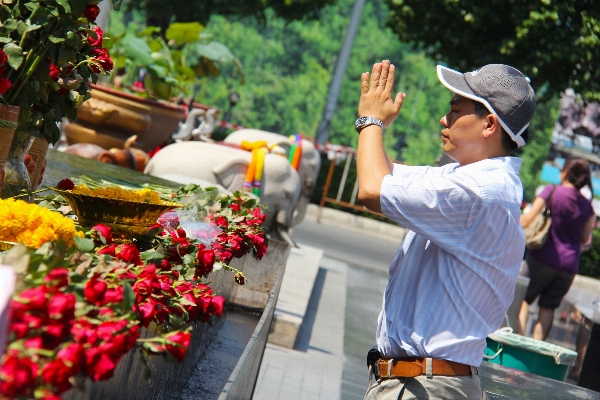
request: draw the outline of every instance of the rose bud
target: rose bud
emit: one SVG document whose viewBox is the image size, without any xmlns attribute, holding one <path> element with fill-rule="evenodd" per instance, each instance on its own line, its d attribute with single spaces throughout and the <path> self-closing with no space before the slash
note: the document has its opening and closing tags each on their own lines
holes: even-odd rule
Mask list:
<svg viewBox="0 0 600 400">
<path fill-rule="evenodd" d="M 74 184 L 70 179 L 66 178 L 58 182 L 57 186 L 55 186 L 59 189 L 64 190 L 70 190 L 74 189 L 75 185 Z"/>
</svg>

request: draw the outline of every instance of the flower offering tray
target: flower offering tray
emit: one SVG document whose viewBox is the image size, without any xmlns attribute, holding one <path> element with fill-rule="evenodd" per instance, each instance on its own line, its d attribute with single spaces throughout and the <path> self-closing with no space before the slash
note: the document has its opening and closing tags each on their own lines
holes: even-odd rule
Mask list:
<svg viewBox="0 0 600 400">
<path fill-rule="evenodd" d="M 145 234 L 148 230 L 157 220 L 160 215 L 165 212 L 172 209 L 182 207 L 178 203 L 162 201 L 161 203 L 156 203 L 140 202 L 102 197 L 93 195 L 72 192 L 68 190 L 63 190 L 56 188 L 50 188 L 54 191 L 62 195 L 71 207 L 74 213 L 78 218 L 79 224 L 83 226 L 92 226 L 100 223 L 110 226 L 116 232 L 128 235 L 135 236 Z"/>
</svg>

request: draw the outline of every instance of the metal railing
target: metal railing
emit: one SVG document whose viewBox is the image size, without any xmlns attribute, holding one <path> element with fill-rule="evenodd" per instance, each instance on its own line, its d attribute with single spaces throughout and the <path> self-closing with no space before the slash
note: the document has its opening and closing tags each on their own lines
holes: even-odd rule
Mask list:
<svg viewBox="0 0 600 400">
<path fill-rule="evenodd" d="M 349 147 L 327 143 L 322 146 L 315 143 L 315 147 L 320 150 L 325 152 L 330 160 L 330 164 L 319 205 L 319 211 L 317 217 L 317 222 L 320 222 L 322 210 L 326 203 L 335 204 L 342 207 L 372 214 L 385 218 L 383 214 L 372 211 L 360 204 L 356 204 L 358 191 L 358 179 L 354 179 L 354 182 L 348 182 L 348 177 L 351 166 L 356 163 L 357 150 Z M 335 197 L 329 197 L 329 192 L 331 188 L 331 184 L 335 169 L 339 164 L 343 164 L 343 171 Z M 352 190 L 349 202 L 341 199 L 347 184 L 352 185 Z"/>
</svg>

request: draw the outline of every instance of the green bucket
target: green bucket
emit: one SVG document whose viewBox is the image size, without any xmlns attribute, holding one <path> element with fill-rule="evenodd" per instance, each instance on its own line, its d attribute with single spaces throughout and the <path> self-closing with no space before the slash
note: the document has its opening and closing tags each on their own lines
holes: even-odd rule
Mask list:
<svg viewBox="0 0 600 400">
<path fill-rule="evenodd" d="M 499 364 L 508 367 L 553 379 L 564 381 L 569 367 L 575 364 L 577 353 L 573 351 L 560 346 L 515 334 L 508 331 L 501 330 L 489 335 L 486 340 L 487 346 L 484 352 L 484 361 Z"/>
</svg>

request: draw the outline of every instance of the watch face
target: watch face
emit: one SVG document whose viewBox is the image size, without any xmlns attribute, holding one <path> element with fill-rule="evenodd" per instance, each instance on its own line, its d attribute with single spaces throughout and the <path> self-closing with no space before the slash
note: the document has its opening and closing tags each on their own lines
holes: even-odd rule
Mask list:
<svg viewBox="0 0 600 400">
<path fill-rule="evenodd" d="M 355 127 L 359 127 L 364 124 L 368 121 L 368 117 L 361 117 L 359 118 L 358 118 L 355 125 L 357 126 Z"/>
</svg>

